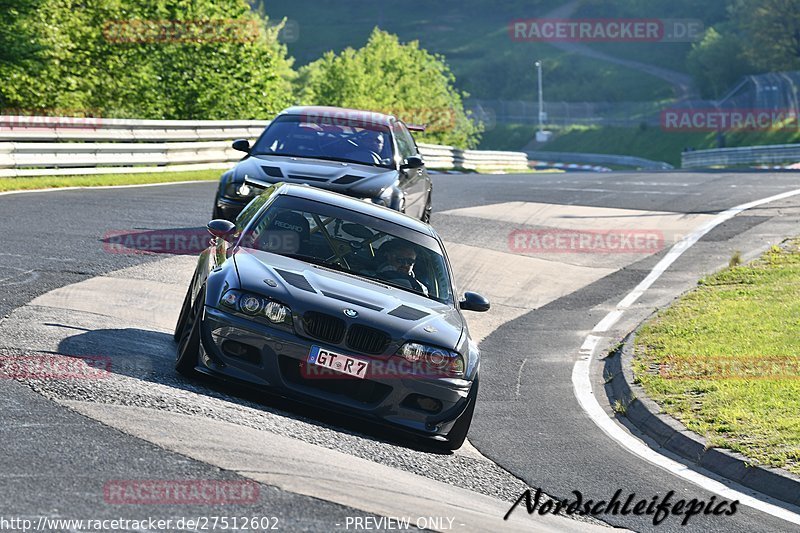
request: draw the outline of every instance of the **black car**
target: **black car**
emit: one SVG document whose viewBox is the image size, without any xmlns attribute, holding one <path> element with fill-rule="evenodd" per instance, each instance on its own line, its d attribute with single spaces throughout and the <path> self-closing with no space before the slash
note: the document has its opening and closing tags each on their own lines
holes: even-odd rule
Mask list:
<svg viewBox="0 0 800 533">
<path fill-rule="evenodd" d="M 430 220 L 432 184 L 422 158 L 407 125 L 393 116 L 365 111 L 331 107 L 293 107 L 283 111 L 272 121 L 252 147 L 247 140 L 234 140 L 233 147 L 248 154 L 235 167 L 222 175 L 213 208 L 213 218 L 233 220 L 256 193 L 244 183 L 246 178 L 271 183 L 303 183 L 348 195 L 394 209 L 426 222 Z"/>
<path fill-rule="evenodd" d="M 217 239 L 202 253 L 181 310 L 174 337 L 178 344 L 176 370 L 189 377 L 197 372 L 275 390 L 278 394 L 329 409 L 338 409 L 432 439 L 436 445 L 453 450 L 461 446 L 468 432 L 477 395 L 480 357 L 477 345 L 471 340 L 462 310 L 487 311 L 490 305 L 481 295 L 467 292 L 460 302 L 455 295 L 452 273 L 442 241 L 431 226 L 387 208 L 308 186 L 282 183 L 271 186 L 247 205 L 235 222 L 212 220 L 207 227 Z"/>
</svg>

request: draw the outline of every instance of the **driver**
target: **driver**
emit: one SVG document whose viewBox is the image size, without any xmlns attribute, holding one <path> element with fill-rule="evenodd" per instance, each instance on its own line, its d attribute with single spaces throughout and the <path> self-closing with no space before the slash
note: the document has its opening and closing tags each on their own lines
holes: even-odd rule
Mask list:
<svg viewBox="0 0 800 533">
<path fill-rule="evenodd" d="M 382 159 L 382 155 L 385 143 L 384 135 L 380 132 L 371 132 L 365 140 L 365 148 L 369 150 L 377 156 L 378 160 Z"/>
<path fill-rule="evenodd" d="M 380 165 L 385 162 L 384 155 L 385 141 L 385 137 L 382 132 L 369 130 L 365 130 L 359 137 L 357 150 L 349 155 L 354 159 L 370 164 Z"/>
<path fill-rule="evenodd" d="M 416 279 L 413 269 L 415 264 L 417 255 L 414 246 L 410 243 L 401 239 L 393 239 L 383 244 L 380 248 L 380 252 L 384 257 L 384 262 L 379 268 L 377 272 L 378 276 L 389 281 L 399 281 L 413 290 L 428 296 L 429 292 L 426 286 Z"/>
</svg>

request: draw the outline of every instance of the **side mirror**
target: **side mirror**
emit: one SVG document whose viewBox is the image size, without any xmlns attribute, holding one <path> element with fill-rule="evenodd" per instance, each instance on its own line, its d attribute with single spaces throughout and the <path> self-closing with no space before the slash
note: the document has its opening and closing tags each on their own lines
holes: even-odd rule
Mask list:
<svg viewBox="0 0 800 533">
<path fill-rule="evenodd" d="M 401 164 L 400 168 L 403 170 L 414 169 L 418 169 L 423 167 L 424 163 L 421 157 L 417 156 L 410 156 Z"/>
<path fill-rule="evenodd" d="M 236 228 L 232 222 L 222 219 L 217 219 L 210 221 L 207 225 L 207 229 L 212 236 L 228 241 L 234 235 Z"/>
<path fill-rule="evenodd" d="M 465 292 L 464 299 L 459 302 L 459 307 L 463 310 L 482 312 L 488 311 L 490 308 L 490 302 L 484 297 L 477 293 L 471 292 Z"/>
<path fill-rule="evenodd" d="M 238 151 L 244 152 L 250 154 L 250 144 L 248 140 L 244 139 L 238 139 L 232 142 L 232 148 Z"/>
</svg>

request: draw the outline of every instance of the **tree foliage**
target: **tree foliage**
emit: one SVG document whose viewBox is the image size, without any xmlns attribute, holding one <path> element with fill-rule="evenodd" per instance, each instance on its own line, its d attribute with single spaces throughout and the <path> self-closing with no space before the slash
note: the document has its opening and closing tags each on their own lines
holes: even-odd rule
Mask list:
<svg viewBox="0 0 800 533">
<path fill-rule="evenodd" d="M 726 19 L 708 29 L 702 41 L 694 46 L 687 58 L 687 65 L 705 97 L 719 97 L 743 75 L 767 72 L 800 70 L 800 0 L 730 0 Z"/>
<path fill-rule="evenodd" d="M 2 12 L 1 45 L 11 40 L 11 52 L 0 56 L 0 108 L 44 113 L 79 112 L 115 117 L 187 119 L 267 118 L 292 101 L 291 83 L 291 63 L 284 46 L 276 41 L 277 28 L 267 26 L 266 20 L 251 12 L 244 0 L 154 0 L 132 3 L 121 0 L 0 0 L 24 7 Z M 174 21 L 175 32 L 171 34 L 168 21 Z M 213 35 L 207 31 L 215 27 L 222 30 Z"/>
<path fill-rule="evenodd" d="M 800 69 L 800 0 L 736 0 L 731 9 L 733 17 L 746 35 L 744 53 L 749 62 L 761 71 L 784 71 Z"/>
<path fill-rule="evenodd" d="M 365 46 L 359 49 L 347 48 L 338 54 L 329 51 L 321 58 L 302 68 L 300 74 L 302 103 L 348 107 L 394 114 L 409 123 L 428 123 L 428 131 L 417 136 L 420 140 L 462 147 L 476 146 L 483 128 L 469 117 L 463 106 L 463 98 L 467 95 L 454 88 L 455 79 L 442 56 L 432 54 L 420 48 L 417 40 L 403 45 L 396 36 L 375 28 Z"/>
<path fill-rule="evenodd" d="M 702 41 L 694 45 L 687 59 L 687 66 L 703 96 L 707 98 L 715 98 L 720 96 L 732 86 L 741 77 L 751 72 L 753 68 L 744 55 L 744 49 L 741 37 L 736 35 L 730 26 L 723 25 L 719 32 L 714 26 L 707 30 Z"/>
</svg>

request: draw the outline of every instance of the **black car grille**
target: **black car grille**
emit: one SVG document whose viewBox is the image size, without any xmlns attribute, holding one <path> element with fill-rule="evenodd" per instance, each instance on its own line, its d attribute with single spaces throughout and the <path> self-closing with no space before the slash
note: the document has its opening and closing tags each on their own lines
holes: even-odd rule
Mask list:
<svg viewBox="0 0 800 533">
<path fill-rule="evenodd" d="M 350 327 L 347 336 L 346 342 L 348 347 L 354 350 L 370 354 L 382 354 L 390 342 L 390 337 L 385 333 L 376 329 L 356 324 Z"/>
<path fill-rule="evenodd" d="M 303 322 L 304 328 L 307 334 L 322 341 L 339 344 L 342 341 L 346 328 L 344 320 L 325 314 L 311 311 L 306 313 L 303 318 Z"/>
</svg>

